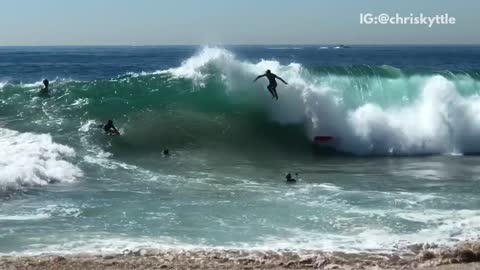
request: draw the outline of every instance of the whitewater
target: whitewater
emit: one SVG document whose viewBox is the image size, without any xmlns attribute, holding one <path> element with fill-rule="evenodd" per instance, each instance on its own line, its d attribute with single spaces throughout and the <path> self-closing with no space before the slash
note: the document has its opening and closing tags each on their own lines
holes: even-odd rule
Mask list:
<svg viewBox="0 0 480 270">
<path fill-rule="evenodd" d="M 338 49 L 319 46 L 268 47 L 217 47 L 77 48 L 1 49 L 6 61 L 0 70 L 0 254 L 37 254 L 122 253 L 125 249 L 152 248 L 290 250 L 312 250 L 358 252 L 402 252 L 414 244 L 432 243 L 450 245 L 466 240 L 476 240 L 480 231 L 477 156 L 480 151 L 480 69 L 473 56 L 480 51 L 474 48 L 456 48 L 457 58 L 449 59 L 452 48 L 373 47 Z M 288 82 L 277 86 L 279 101 L 272 100 L 265 80 L 252 81 L 268 68 Z M 335 140 L 333 152 L 324 153 L 314 141 L 315 136 L 332 136 Z M 105 136 L 98 126 L 112 118 L 122 134 L 118 137 Z M 37 93 L 43 79 L 48 76 L 52 85 L 51 98 L 40 97 Z M 284 174 L 298 172 L 301 180 L 295 185 L 284 185 Z M 45 62 L 48 68 L 28 69 L 30 62 Z M 173 155 L 166 157 L 161 153 L 168 148 Z"/>
</svg>

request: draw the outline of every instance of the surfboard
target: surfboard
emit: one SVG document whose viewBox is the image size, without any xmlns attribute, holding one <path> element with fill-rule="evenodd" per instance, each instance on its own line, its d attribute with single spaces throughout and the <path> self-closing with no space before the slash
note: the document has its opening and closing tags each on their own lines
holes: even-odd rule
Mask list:
<svg viewBox="0 0 480 270">
<path fill-rule="evenodd" d="M 312 149 L 314 154 L 317 154 L 323 156 L 351 156 L 352 154 L 353 153 L 343 151 L 341 148 L 341 137 L 337 137 L 329 135 L 320 135 L 322 136 L 317 136 L 313 138 L 312 145 Z"/>
<path fill-rule="evenodd" d="M 317 136 L 314 138 L 314 142 L 317 143 L 323 144 L 326 143 L 330 143 L 334 142 L 335 138 L 332 136 Z"/>
<path fill-rule="evenodd" d="M 108 133 L 107 134 L 107 135 L 112 136 L 120 136 L 120 133 L 110 132 Z"/>
</svg>

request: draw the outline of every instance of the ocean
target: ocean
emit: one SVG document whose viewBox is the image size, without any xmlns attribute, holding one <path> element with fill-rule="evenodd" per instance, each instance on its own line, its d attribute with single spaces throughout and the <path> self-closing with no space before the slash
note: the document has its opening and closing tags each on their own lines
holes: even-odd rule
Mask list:
<svg viewBox="0 0 480 270">
<path fill-rule="evenodd" d="M 0 255 L 115 253 L 143 248 L 170 249 L 318 250 L 354 253 L 402 253 L 414 244 L 431 243 L 448 246 L 466 240 L 478 240 L 480 231 L 480 109 L 480 46 L 355 46 L 349 47 L 311 46 L 226 46 L 222 47 L 172 46 L 148 47 L 0 47 Z M 269 69 L 289 83 L 278 83 L 279 101 L 272 100 L 264 77 L 253 84 L 253 79 Z M 98 126 L 112 119 L 122 135 L 117 137 L 107 136 Z M 335 142 L 328 152 L 314 142 L 315 136 L 332 136 Z M 50 79 L 51 97 L 38 96 L 44 78 Z M 299 173 L 297 184 L 285 184 L 285 175 Z M 161 153 L 169 148 L 171 155 L 167 157 Z"/>
</svg>

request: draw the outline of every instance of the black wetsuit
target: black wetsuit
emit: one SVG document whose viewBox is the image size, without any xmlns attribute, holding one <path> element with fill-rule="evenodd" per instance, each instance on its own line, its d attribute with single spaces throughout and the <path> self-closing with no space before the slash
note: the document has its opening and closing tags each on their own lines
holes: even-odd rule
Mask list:
<svg viewBox="0 0 480 270">
<path fill-rule="evenodd" d="M 297 182 L 296 179 L 291 176 L 291 174 L 288 174 L 286 177 L 286 182 L 289 183 L 295 183 Z"/>
<path fill-rule="evenodd" d="M 114 127 L 113 124 L 105 124 L 103 128 L 106 133 L 109 133 L 112 129 Z"/>
<path fill-rule="evenodd" d="M 49 88 L 47 87 L 42 87 L 40 90 L 39 95 L 44 96 L 48 96 L 50 95 L 49 90 Z"/>
<path fill-rule="evenodd" d="M 108 134 L 112 134 L 119 135 L 119 134 L 118 130 L 114 127 L 113 122 L 112 124 L 108 123 L 103 127 L 103 128 L 106 133 Z"/>
<path fill-rule="evenodd" d="M 270 73 L 265 74 L 265 75 L 269 81 L 269 85 L 267 87 L 268 91 L 269 90 L 273 97 L 277 99 L 278 101 L 278 95 L 276 91 L 277 84 L 276 79 L 277 76 L 275 74 L 271 73 Z"/>
</svg>

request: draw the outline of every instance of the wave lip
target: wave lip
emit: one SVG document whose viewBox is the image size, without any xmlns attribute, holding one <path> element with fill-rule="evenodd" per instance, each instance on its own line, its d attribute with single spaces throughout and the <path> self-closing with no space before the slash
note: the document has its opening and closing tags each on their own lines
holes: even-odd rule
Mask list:
<svg viewBox="0 0 480 270">
<path fill-rule="evenodd" d="M 47 134 L 42 134 L 22 133 L 6 129 L 0 128 L 0 147 L 2 150 L 0 153 L 0 190 L 16 189 L 27 186 L 45 185 L 54 182 L 72 182 L 84 175 L 81 169 L 66 160 L 75 156 L 75 151 L 70 147 L 59 144 L 53 142 L 51 136 Z"/>
</svg>

